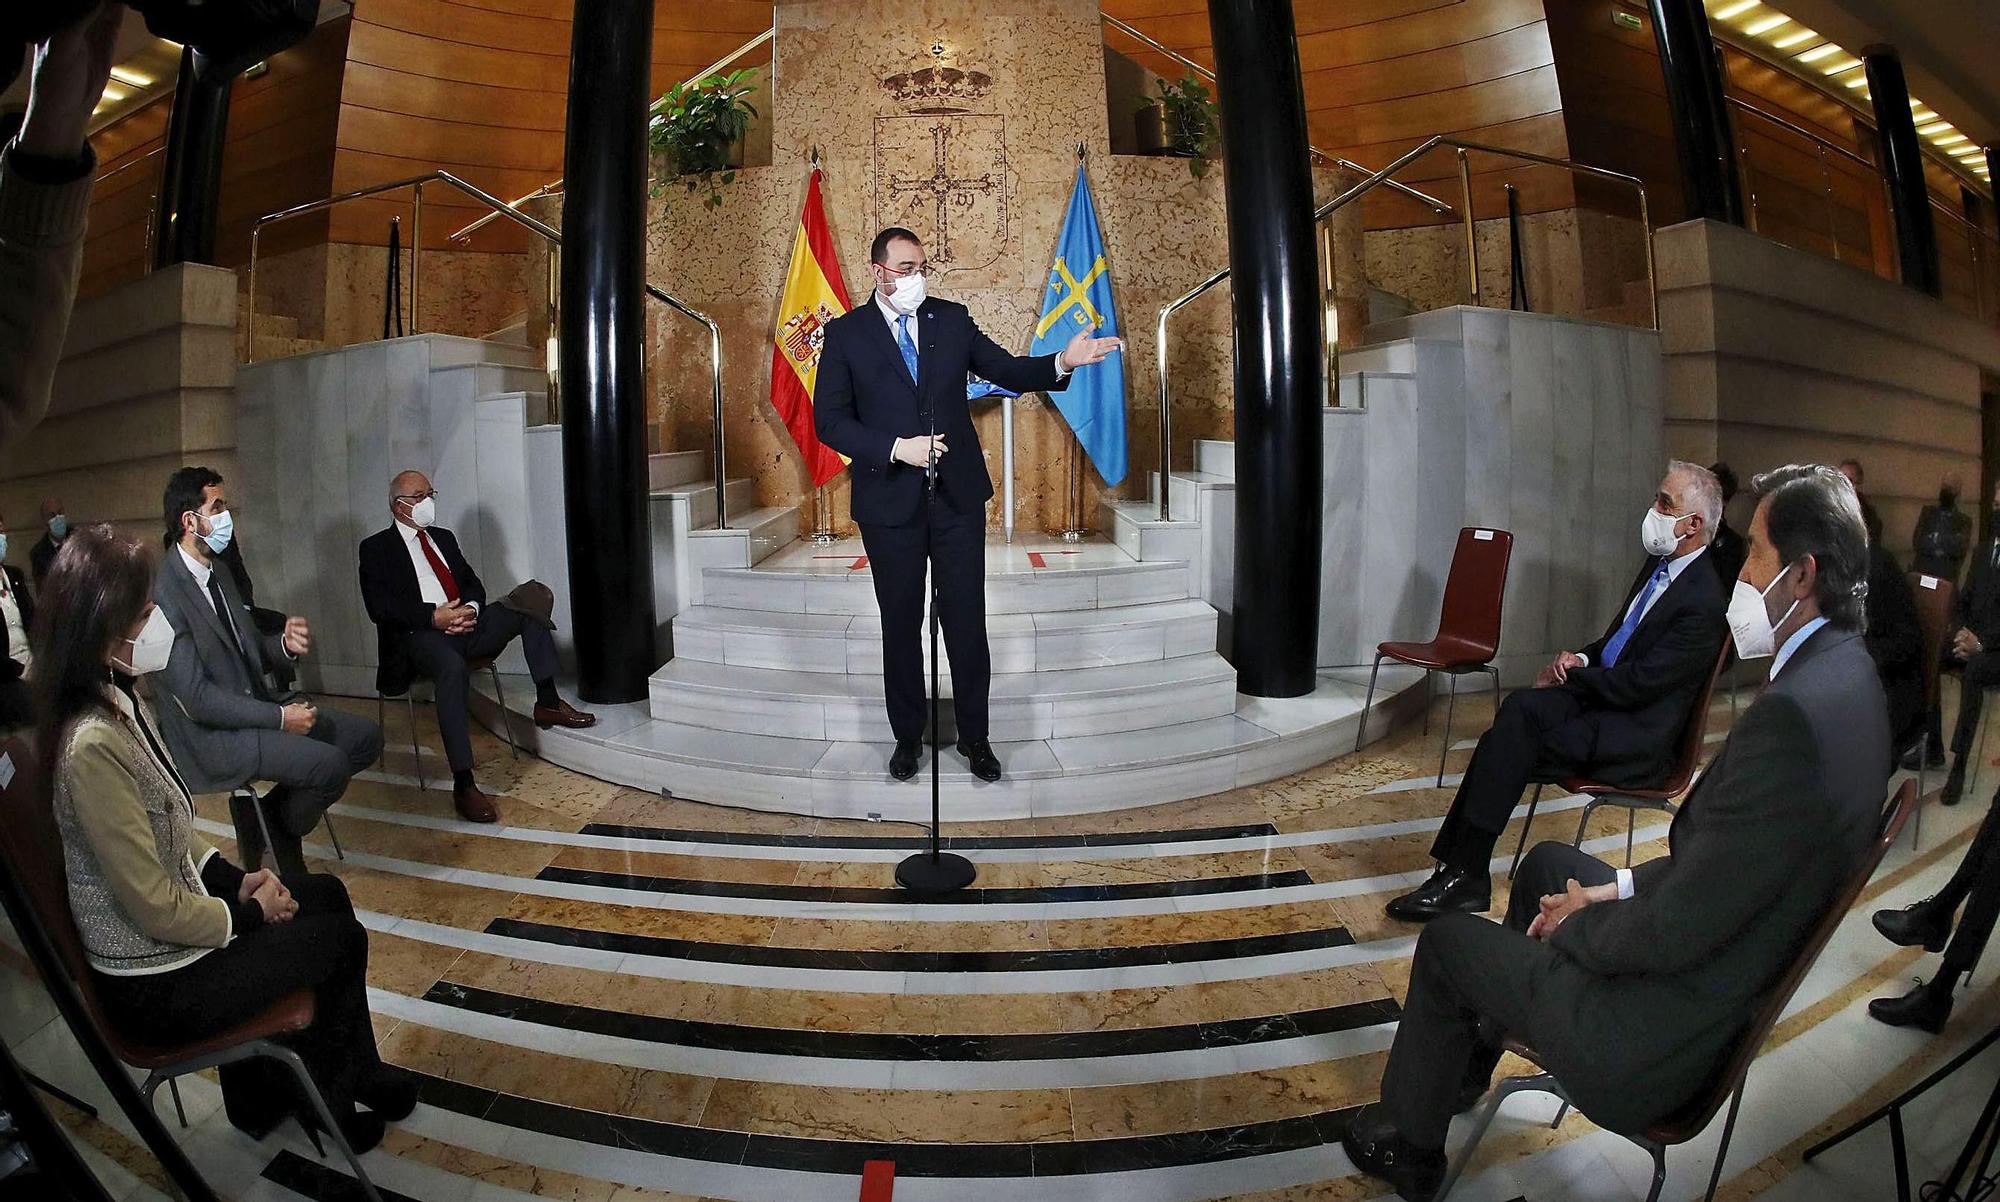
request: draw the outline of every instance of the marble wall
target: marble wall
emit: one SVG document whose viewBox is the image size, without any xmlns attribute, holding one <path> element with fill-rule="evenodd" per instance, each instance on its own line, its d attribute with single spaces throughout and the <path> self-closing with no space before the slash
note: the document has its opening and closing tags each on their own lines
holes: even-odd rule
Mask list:
<svg viewBox="0 0 2000 1202">
<path fill-rule="evenodd" d="M 50 412 L 41 424 L 0 451 L 0 515 L 9 533 L 9 560 L 25 568 L 29 547 L 40 537 L 39 501 L 45 497 L 61 497 L 72 523 L 107 521 L 152 544 L 160 532 L 159 498 L 169 473 L 188 463 L 206 463 L 231 478 L 236 474 L 237 416 L 231 389 L 236 374 L 234 274 L 224 269 L 189 263 L 163 269 L 77 303 L 53 385 Z"/>
<path fill-rule="evenodd" d="M 1867 471 L 1866 490 L 1883 520 L 1885 547 L 1906 557 L 1918 510 L 1935 496 L 1941 475 L 1957 470 L 1975 492 L 1981 477 L 1981 375 L 2000 372 L 2000 333 L 1914 290 L 1733 226 L 1697 220 L 1662 229 L 1656 234 L 1666 369 L 1666 430 L 1672 453 L 1703 462 L 1726 459 L 1746 483 L 1752 474 L 1788 462 L 1860 458 Z"/>
<path fill-rule="evenodd" d="M 1415 315 L 1380 330 L 1395 340 L 1346 356 L 1345 369 L 1358 374 L 1360 405 L 1327 412 L 1323 423 L 1325 467 L 1320 664 L 1368 664 L 1381 640 L 1426 640 L 1434 634 L 1451 557 L 1461 526 L 1496 527 L 1514 533 L 1498 664 L 1506 685 L 1524 684 L 1558 650 L 1577 647 L 1600 634 L 1644 556 L 1636 537 L 1641 516 L 1664 470 L 1660 335 L 1620 325 L 1464 306 Z"/>
</svg>

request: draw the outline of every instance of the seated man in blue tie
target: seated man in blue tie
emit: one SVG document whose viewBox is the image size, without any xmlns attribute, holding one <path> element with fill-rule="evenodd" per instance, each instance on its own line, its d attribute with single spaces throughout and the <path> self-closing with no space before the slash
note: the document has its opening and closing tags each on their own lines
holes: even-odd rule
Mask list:
<svg viewBox="0 0 2000 1202">
<path fill-rule="evenodd" d="M 1538 675 L 1533 688 L 1515 691 L 1502 703 L 1492 726 L 1481 738 L 1430 853 L 1440 866 L 1422 886 L 1387 903 L 1389 917 L 1417 923 L 1457 911 L 1484 912 L 1491 905 L 1489 864 L 1498 839 L 1528 783 L 1580 776 L 1632 788 L 1655 784 L 1667 775 L 1693 705 L 1713 670 L 1727 633 L 1728 590 L 1714 571 L 1687 571 L 1702 555 L 1721 518 L 1721 490 L 1715 475 L 1700 465 L 1674 460 L 1641 522 L 1641 542 L 1648 557 L 1605 634 L 1580 652 L 1564 651 Z"/>
</svg>

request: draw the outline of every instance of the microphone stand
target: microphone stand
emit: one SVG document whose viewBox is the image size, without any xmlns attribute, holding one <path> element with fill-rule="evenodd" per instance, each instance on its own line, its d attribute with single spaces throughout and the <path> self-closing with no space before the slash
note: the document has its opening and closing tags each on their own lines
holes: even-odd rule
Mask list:
<svg viewBox="0 0 2000 1202">
<path fill-rule="evenodd" d="M 939 683 L 940 581 L 933 559 L 936 496 L 935 407 L 928 414 L 932 443 L 927 446 L 925 564 L 930 580 L 930 682 L 929 715 L 931 734 L 931 778 L 932 808 L 928 850 L 912 854 L 898 865 L 895 876 L 899 885 L 920 897 L 935 897 L 968 887 L 976 877 L 976 868 L 967 858 L 940 850 L 940 777 L 941 729 L 939 719 Z"/>
</svg>

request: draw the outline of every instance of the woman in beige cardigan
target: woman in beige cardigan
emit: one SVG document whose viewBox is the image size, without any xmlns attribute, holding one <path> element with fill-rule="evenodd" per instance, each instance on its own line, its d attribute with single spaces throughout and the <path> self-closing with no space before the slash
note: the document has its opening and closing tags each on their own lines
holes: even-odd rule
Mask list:
<svg viewBox="0 0 2000 1202">
<path fill-rule="evenodd" d="M 141 545 L 102 526 L 73 532 L 49 572 L 34 640 L 43 747 L 54 748 L 52 802 L 62 839 L 70 902 L 110 1022 L 131 1039 L 163 1045 L 194 1041 L 238 1025 L 302 986 L 316 991 L 315 1023 L 285 1040 L 302 1058 L 357 1153 L 380 1142 L 385 1122 L 406 1117 L 415 1105 L 414 1082 L 378 1060 L 365 992 L 367 937 L 338 878 L 317 873 L 282 882 L 268 870 L 245 874 L 194 830 L 192 801 L 135 681 L 165 663 L 173 632 L 150 601 L 152 567 Z M 294 1113 L 310 1126 L 310 1112 L 277 1067 L 256 1061 L 221 1068 L 222 1089 L 230 1122 L 259 1138 Z"/>
</svg>

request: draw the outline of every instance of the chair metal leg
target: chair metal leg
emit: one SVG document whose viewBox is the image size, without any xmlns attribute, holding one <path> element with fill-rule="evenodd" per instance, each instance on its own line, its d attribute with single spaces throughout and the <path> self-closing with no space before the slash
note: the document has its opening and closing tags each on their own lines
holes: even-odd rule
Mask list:
<svg viewBox="0 0 2000 1202">
<path fill-rule="evenodd" d="M 1565 1098 L 1562 1102 L 1556 1115 L 1550 1125 L 1551 1129 L 1559 1128 L 1563 1120 L 1571 1108 L 1570 1102 Z"/>
<path fill-rule="evenodd" d="M 1437 781 L 1438 787 L 1442 788 L 1444 784 L 1444 770 L 1451 741 L 1452 724 L 1455 711 L 1455 697 L 1457 673 L 1449 673 L 1450 687 L 1447 715 L 1442 741 Z"/>
<path fill-rule="evenodd" d="M 1928 735 L 1918 744 L 1919 752 L 1918 789 L 1911 818 L 1912 838 L 1912 852 L 1918 850 L 1920 840 L 1921 820 L 1927 788 L 1927 767 L 1925 757 L 1928 750 Z"/>
<path fill-rule="evenodd" d="M 1703 1202 L 1713 1202 L 1719 1184 L 1745 1088 L 1745 1083 L 1740 1083 L 1732 1097 L 1721 1141 L 1717 1150 L 1710 1181 Z"/>
<path fill-rule="evenodd" d="M 1375 691 L 1380 664 L 1383 658 L 1382 654 L 1377 653 L 1371 670 L 1371 674 L 1357 728 L 1355 751 L 1358 752 L 1362 746 L 1373 696 Z"/>
<path fill-rule="evenodd" d="M 1597 807 L 1604 803 L 1602 798 L 1598 796 L 1592 796 L 1587 800 L 1579 820 L 1576 836 L 1572 844 L 1580 849 L 1585 836 L 1590 818 Z"/>
<path fill-rule="evenodd" d="M 1524 853 L 1526 840 L 1533 821 L 1544 785 L 1537 783 L 1531 796 L 1531 800 L 1523 824 L 1513 859 L 1508 875 L 1509 880 L 1514 879 Z"/>
<path fill-rule="evenodd" d="M 1628 808 L 1628 821 L 1627 844 L 1625 860 L 1625 867 L 1629 870 L 1632 866 L 1636 828 L 1636 809 Z"/>
<path fill-rule="evenodd" d="M 1666 1164 L 1664 1147 L 1657 1145 L 1646 1145 L 1654 1160 L 1654 1171 L 1651 1188 L 1646 1202 L 1659 1202 L 1666 1179 Z"/>
<path fill-rule="evenodd" d="M 329 811 L 322 813 L 322 822 L 336 853 L 337 859 L 344 860 L 344 853 L 333 824 Z"/>
<path fill-rule="evenodd" d="M 178 1091 L 177 1078 L 169 1077 L 166 1083 L 171 1097 L 174 1103 L 179 1124 L 185 1130 L 188 1126 L 181 1097 Z"/>
<path fill-rule="evenodd" d="M 510 748 L 510 757 L 518 760 L 518 749 L 515 738 L 512 732 L 510 719 L 506 706 L 500 676 L 495 665 L 488 664 L 497 704 L 501 730 Z"/>
<path fill-rule="evenodd" d="M 1506 1098 L 1517 1092 L 1548 1092 L 1561 1099 L 1567 1108 L 1568 1097 L 1552 1075 L 1544 1073 L 1531 1076 L 1519 1076 L 1506 1078 L 1495 1084 L 1482 1109 L 1471 1134 L 1461 1148 L 1458 1156 L 1449 1161 L 1446 1173 L 1433 1197 L 1433 1202 L 1444 1202 L 1465 1168 L 1470 1163 L 1500 1107 Z"/>
<path fill-rule="evenodd" d="M 152 1109 L 154 1105 L 154 1099 L 159 1086 L 169 1080 L 156 1072 L 151 1072 L 140 1086 L 139 1092 L 148 1109 Z M 185 1128 L 187 1124 L 183 1114 L 181 1124 Z"/>
<path fill-rule="evenodd" d="M 314 1109 L 320 1126 L 342 1154 L 369 1202 L 384 1202 L 334 1119 L 320 1091 L 297 1054 L 290 1049 L 269 1041 L 258 1041 L 254 1046 L 259 1054 L 278 1060 L 289 1068 L 299 1083 L 303 1095 Z"/>
<path fill-rule="evenodd" d="M 414 768 L 420 792 L 426 790 L 427 786 L 417 735 L 413 690 L 404 692 L 406 703 Z"/>
<path fill-rule="evenodd" d="M 245 791 L 249 794 L 250 808 L 255 815 L 262 838 L 266 854 L 271 857 L 270 864 L 275 865 L 275 849 L 277 845 L 273 840 L 265 810 L 264 799 L 256 795 L 254 788 L 246 786 Z"/>
<path fill-rule="evenodd" d="M 1427 737 L 1429 726 L 1429 703 L 1431 695 L 1429 690 L 1432 671 L 1426 668 L 1424 677 L 1423 712 L 1423 722 L 1422 733 Z"/>
</svg>

